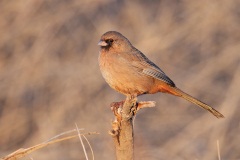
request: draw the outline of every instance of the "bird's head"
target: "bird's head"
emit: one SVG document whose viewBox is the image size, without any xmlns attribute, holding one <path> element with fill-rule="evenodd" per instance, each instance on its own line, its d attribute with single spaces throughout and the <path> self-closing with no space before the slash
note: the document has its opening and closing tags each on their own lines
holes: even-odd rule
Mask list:
<svg viewBox="0 0 240 160">
<path fill-rule="evenodd" d="M 132 49 L 132 45 L 131 44 L 126 37 L 124 37 L 121 33 L 114 31 L 108 31 L 102 35 L 100 40 L 98 44 L 100 46 L 101 50 L 114 50 L 114 52 L 130 51 Z"/>
</svg>

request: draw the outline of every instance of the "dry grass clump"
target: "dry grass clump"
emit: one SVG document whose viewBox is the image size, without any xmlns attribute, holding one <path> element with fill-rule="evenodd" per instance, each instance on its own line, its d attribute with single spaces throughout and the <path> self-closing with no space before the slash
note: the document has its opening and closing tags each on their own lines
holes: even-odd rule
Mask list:
<svg viewBox="0 0 240 160">
<path fill-rule="evenodd" d="M 92 159 L 94 160 L 94 155 L 93 150 L 90 144 L 85 135 L 87 135 L 100 134 L 96 132 L 82 133 L 79 132 L 82 130 L 84 129 L 79 129 L 77 125 L 76 124 L 76 129 L 64 132 L 55 136 L 47 141 L 44 142 L 33 146 L 25 149 L 26 148 L 21 148 L 10 154 L 2 158 L 0 158 L 0 160 L 17 160 L 27 156 L 31 157 L 30 156 L 30 154 L 33 152 L 46 147 L 52 144 L 54 144 L 62 141 L 69 140 L 74 138 L 79 137 L 84 153 L 86 159 L 88 160 L 88 156 L 86 151 L 84 142 L 83 142 L 82 138 L 83 136 L 85 140 L 89 146 L 92 154 Z M 72 132 L 76 132 L 79 134 L 75 135 L 67 136 L 67 134 L 74 133 Z"/>
</svg>

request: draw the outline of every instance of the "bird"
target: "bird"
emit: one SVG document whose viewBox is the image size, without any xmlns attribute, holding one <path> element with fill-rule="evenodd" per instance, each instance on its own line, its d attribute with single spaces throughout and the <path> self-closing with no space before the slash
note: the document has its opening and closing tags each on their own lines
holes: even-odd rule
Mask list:
<svg viewBox="0 0 240 160">
<path fill-rule="evenodd" d="M 175 84 L 159 67 L 146 57 L 143 53 L 133 46 L 129 40 L 124 36 L 120 33 L 116 31 L 108 31 L 102 35 L 98 44 L 100 47 L 98 60 L 101 73 L 106 82 L 110 85 L 109 86 L 118 92 L 129 97 L 135 97 L 146 94 L 154 94 L 160 92 L 167 93 L 179 97 L 181 97 L 194 104 L 208 111 L 218 118 L 223 118 L 224 116 L 219 112 L 210 106 L 179 89 Z"/>
</svg>

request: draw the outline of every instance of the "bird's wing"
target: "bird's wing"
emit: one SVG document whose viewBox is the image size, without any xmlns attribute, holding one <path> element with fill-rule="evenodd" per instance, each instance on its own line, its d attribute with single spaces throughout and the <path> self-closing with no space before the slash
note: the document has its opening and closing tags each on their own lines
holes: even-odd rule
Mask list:
<svg viewBox="0 0 240 160">
<path fill-rule="evenodd" d="M 137 57 L 137 59 L 133 58 L 132 60 L 132 64 L 133 66 L 138 68 L 141 73 L 146 75 L 157 79 L 161 81 L 165 82 L 171 86 L 175 87 L 175 85 L 173 81 L 155 64 L 147 58 L 144 54 L 137 50 L 133 53 L 134 58 L 135 57 Z"/>
<path fill-rule="evenodd" d="M 164 74 L 160 72 L 155 70 L 156 69 L 148 68 L 144 68 L 142 72 L 147 75 L 153 77 L 157 79 L 165 82 L 171 86 L 175 87 L 175 85 L 173 81 L 167 76 Z"/>
</svg>

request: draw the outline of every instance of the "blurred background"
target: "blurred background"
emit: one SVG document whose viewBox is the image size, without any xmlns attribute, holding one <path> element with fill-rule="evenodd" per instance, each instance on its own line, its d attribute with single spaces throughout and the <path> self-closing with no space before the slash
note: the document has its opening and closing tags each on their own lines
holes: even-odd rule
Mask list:
<svg viewBox="0 0 240 160">
<path fill-rule="evenodd" d="M 111 128 L 111 122 L 114 118 L 109 106 L 111 102 L 122 101 L 125 97 L 111 89 L 102 78 L 98 65 L 99 49 L 97 45 L 101 35 L 107 31 L 112 30 L 119 31 L 129 39 L 135 47 L 139 49 L 162 69 L 176 84 L 181 89 L 212 106 L 225 115 L 225 119 L 218 119 L 200 108 L 180 98 L 165 94 L 145 95 L 139 97 L 139 101 L 144 100 L 152 100 L 157 102 L 157 106 L 153 108 L 140 110 L 135 120 L 135 157 L 139 160 L 157 160 L 161 159 L 182 160 L 188 159 L 201 160 L 211 160 L 218 159 L 217 141 L 219 141 L 220 154 L 222 159 L 231 160 L 240 160 L 240 91 L 240 0 L 223 0 L 213 1 L 203 0 L 199 1 L 183 0 L 152 0 L 148 1 L 106 0 L 0 0 L 0 7 L 0 115 L 0 158 L 20 148 L 26 148 L 42 142 L 62 132 L 74 129 L 76 122 L 79 128 L 84 128 L 86 132 L 97 131 L 100 135 L 87 136 L 94 150 L 95 159 L 101 160 L 103 159 L 110 160 L 115 158 L 112 139 L 108 132 Z M 85 158 L 78 138 L 46 147 L 33 153 L 26 158 L 41 159 L 77 160 Z"/>
</svg>

